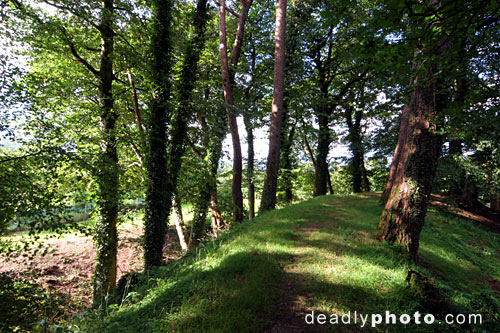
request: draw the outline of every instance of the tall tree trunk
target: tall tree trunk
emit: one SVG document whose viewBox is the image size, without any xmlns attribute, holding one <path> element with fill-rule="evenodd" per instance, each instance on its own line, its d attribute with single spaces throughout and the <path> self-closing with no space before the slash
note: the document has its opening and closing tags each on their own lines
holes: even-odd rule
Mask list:
<svg viewBox="0 0 500 333">
<path fill-rule="evenodd" d="M 229 68 L 227 52 L 226 19 L 226 11 L 225 0 L 220 0 L 219 7 L 219 41 L 220 39 L 219 51 L 221 66 L 221 72 L 227 113 L 233 148 L 233 171 L 232 194 L 234 209 L 234 222 L 241 222 L 243 218 L 243 200 L 241 188 L 242 180 L 242 158 L 241 147 L 237 123 L 237 116 L 234 109 L 234 99 L 232 90 L 232 86 L 234 81 L 234 71 L 239 59 L 244 32 L 244 25 L 248 16 L 248 12 L 253 0 L 242 0 L 242 9 L 239 15 L 236 36 L 232 51 L 231 60 L 231 68 Z"/>
<path fill-rule="evenodd" d="M 144 253 L 145 271 L 155 266 L 161 266 L 163 259 L 163 248 L 170 209 L 172 192 L 168 193 L 169 183 L 167 169 L 167 125 L 171 112 L 169 105 L 169 97 L 172 89 L 170 81 L 171 67 L 171 21 L 172 1 L 154 0 L 153 5 L 154 10 L 152 43 L 153 59 L 152 70 L 155 90 L 150 118 L 149 149 L 150 151 L 147 170 L 148 174 L 148 184 L 146 196 Z"/>
<path fill-rule="evenodd" d="M 217 134 L 211 140 L 210 148 L 208 151 L 209 157 L 208 155 L 210 178 L 209 184 L 210 186 L 210 203 L 209 207 L 210 213 L 212 230 L 217 237 L 219 232 L 225 228 L 225 222 L 221 214 L 218 206 L 217 191 L 217 174 L 219 162 L 222 154 L 222 142 L 224 138 L 225 131 L 224 130 L 225 126 L 222 122 L 218 122 L 215 129 Z M 221 114 L 220 119 L 223 119 Z"/>
<path fill-rule="evenodd" d="M 350 149 L 353 156 L 352 161 L 352 173 L 353 193 L 362 193 L 363 177 L 363 168 L 364 170 L 363 157 L 364 154 L 363 149 L 361 127 L 361 121 L 363 114 L 363 98 L 364 93 L 362 91 L 360 98 L 362 102 L 361 107 L 355 110 L 353 106 L 347 106 L 345 114 L 349 133 Z M 354 112 L 354 122 L 352 118 Z"/>
<path fill-rule="evenodd" d="M 220 230 L 224 228 L 224 221 L 218 207 L 217 196 L 217 174 L 219 162 L 222 152 L 222 143 L 226 133 L 226 123 L 224 119 L 226 115 L 226 111 L 220 108 L 214 118 L 214 121 L 209 128 L 206 120 L 203 116 L 199 118 L 203 134 L 202 139 L 206 154 L 199 157 L 203 160 L 202 178 L 198 183 L 200 187 L 195 200 L 194 218 L 192 223 L 192 227 L 189 244 L 190 248 L 197 246 L 205 235 L 205 226 L 207 211 L 210 210 L 211 225 L 213 231 L 216 236 Z M 209 90 L 205 89 L 205 98 L 208 102 L 209 96 Z"/>
<path fill-rule="evenodd" d="M 317 115 L 319 125 L 319 129 L 318 144 L 316 154 L 316 165 L 315 180 L 314 185 L 313 196 L 325 195 L 327 191 L 327 184 L 329 173 L 329 169 L 327 159 L 329 151 L 330 139 L 331 141 L 330 135 L 329 122 L 330 118 L 331 110 L 326 104 L 322 109 Z"/>
<path fill-rule="evenodd" d="M 255 216 L 255 198 L 254 175 L 254 142 L 253 125 L 251 120 L 248 116 L 244 116 L 244 121 L 247 134 L 248 153 L 247 160 L 247 177 L 248 191 L 249 213 L 249 220 L 252 220 Z"/>
<path fill-rule="evenodd" d="M 277 184 L 279 167 L 280 149 L 280 137 L 282 122 L 283 110 L 284 76 L 286 48 L 285 34 L 286 24 L 286 0 L 277 0 L 276 9 L 275 47 L 274 84 L 273 98 L 271 112 L 270 135 L 269 151 L 268 156 L 266 174 L 263 190 L 261 204 L 259 212 L 261 213 L 275 208 Z"/>
<path fill-rule="evenodd" d="M 247 143 L 248 147 L 247 152 L 247 184 L 248 190 L 249 220 L 252 220 L 255 216 L 255 197 L 254 174 L 255 165 L 254 142 L 254 126 L 253 122 L 255 111 L 255 97 L 252 99 L 252 91 L 255 87 L 257 52 L 256 46 L 252 39 L 250 42 L 250 62 L 251 76 L 250 83 L 245 92 L 245 98 L 247 103 L 249 103 L 249 108 L 243 113 L 243 117 L 245 128 L 247 135 Z"/>
<path fill-rule="evenodd" d="M 170 79 L 171 63 L 171 41 L 170 30 L 172 5 L 170 0 L 166 1 L 155 0 L 155 11 L 153 44 L 154 64 L 153 69 L 158 90 L 153 105 L 151 124 L 152 124 L 150 143 L 151 151 L 149 172 L 153 177 L 149 176 L 148 199 L 146 210 L 145 251 L 145 270 L 162 264 L 162 252 L 165 239 L 165 234 L 172 202 L 172 197 L 176 190 L 178 174 L 181 167 L 182 157 L 184 150 L 188 119 L 191 114 L 190 101 L 197 75 L 198 60 L 205 43 L 205 25 L 208 18 L 207 13 L 207 0 L 198 0 L 193 22 L 194 32 L 186 48 L 181 74 L 178 102 L 179 106 L 172 122 L 169 156 L 165 156 L 166 146 L 166 126 L 168 111 L 168 102 L 171 89 Z M 153 161 L 154 157 L 159 159 Z"/>
<path fill-rule="evenodd" d="M 98 306 L 103 302 L 105 297 L 113 292 L 116 286 L 116 279 L 117 231 L 116 227 L 118 211 L 118 196 L 119 174 L 115 125 L 118 115 L 114 109 L 114 102 L 112 90 L 112 85 L 114 77 L 112 68 L 113 46 L 113 0 L 104 0 L 100 23 L 101 41 L 101 54 L 99 76 L 99 93 L 101 145 L 100 169 L 98 182 L 99 188 L 99 204 L 100 218 L 96 226 L 95 246 L 96 250 L 96 264 L 94 269 L 93 286 L 93 306 Z"/>
<path fill-rule="evenodd" d="M 306 147 L 306 149 L 308 153 L 313 165 L 315 173 L 316 175 L 316 160 L 314 156 L 314 153 L 311 147 L 307 138 L 307 136 L 304 132 L 304 140 Z M 331 176 L 329 171 L 326 176 L 327 176 L 327 181 L 328 189 L 330 194 L 334 194 L 334 192 L 331 181 Z"/>
<path fill-rule="evenodd" d="M 438 160 L 442 146 L 442 138 L 438 131 L 443 117 L 442 111 L 446 105 L 448 97 L 444 92 L 442 80 L 438 74 L 442 66 L 441 61 L 445 61 L 443 55 L 449 47 L 449 42 L 434 40 L 435 46 L 424 45 L 421 52 L 429 59 L 429 63 L 425 64 L 425 69 L 416 75 L 413 86 L 414 87 L 408 107 L 408 127 L 402 122 L 400 132 L 400 137 L 407 137 L 400 156 L 399 167 L 395 172 L 394 184 L 383 211 L 379 226 L 382 230 L 382 239 L 391 242 L 402 244 L 409 253 L 410 260 L 416 263 L 420 234 L 423 226 Z M 409 133 L 401 133 L 407 129 Z"/>
</svg>

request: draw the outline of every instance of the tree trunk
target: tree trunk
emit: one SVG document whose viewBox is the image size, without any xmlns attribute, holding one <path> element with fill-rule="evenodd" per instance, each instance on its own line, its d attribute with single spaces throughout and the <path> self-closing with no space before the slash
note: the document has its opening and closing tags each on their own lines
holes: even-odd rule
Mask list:
<svg viewBox="0 0 500 333">
<path fill-rule="evenodd" d="M 145 270 L 161 265 L 163 260 L 163 248 L 173 192 L 169 192 L 169 185 L 166 153 L 167 143 L 167 123 L 170 116 L 169 101 L 172 87 L 170 82 L 171 66 L 171 37 L 170 33 L 172 5 L 171 1 L 155 0 L 153 4 L 154 9 L 152 45 L 153 51 L 153 66 L 152 70 L 154 77 L 155 90 L 150 118 L 149 148 L 150 152 L 147 170 L 148 174 L 148 186 L 146 196 L 144 253 Z"/>
<path fill-rule="evenodd" d="M 314 153 L 311 147 L 307 138 L 307 134 L 305 132 L 304 134 L 304 140 L 306 147 L 306 149 L 308 153 L 314 168 L 316 171 L 316 160 L 314 156 Z"/>
<path fill-rule="evenodd" d="M 353 106 L 347 106 L 345 114 L 349 133 L 350 149 L 353 156 L 352 161 L 352 173 L 353 193 L 362 193 L 363 177 L 363 168 L 364 170 L 363 157 L 364 153 L 363 151 L 361 127 L 361 121 L 363 114 L 363 101 L 362 102 L 362 106 L 355 110 Z M 353 114 L 354 110 L 354 123 L 352 118 Z M 362 96 L 359 98 L 363 100 Z"/>
<path fill-rule="evenodd" d="M 207 211 L 210 210 L 211 223 L 214 234 L 217 235 L 219 230 L 224 229 L 224 221 L 218 209 L 217 196 L 217 174 L 219 162 L 222 152 L 222 142 L 226 133 L 226 123 L 224 119 L 226 114 L 225 110 L 221 109 L 216 112 L 211 128 L 203 116 L 200 121 L 202 132 L 202 141 L 205 148 L 206 155 L 200 157 L 203 162 L 202 175 L 201 179 L 198 183 L 200 187 L 195 200 L 195 210 L 189 244 L 190 248 L 197 246 L 205 235 L 205 226 Z M 205 89 L 205 99 L 209 101 L 209 90 Z"/>
<path fill-rule="evenodd" d="M 245 98 L 249 106 L 243 114 L 243 118 L 247 137 L 248 150 L 247 151 L 247 184 L 248 190 L 249 220 L 252 220 L 255 216 L 255 197 L 254 174 L 255 164 L 254 143 L 254 126 L 253 122 L 255 117 L 255 96 L 253 99 L 251 93 L 255 86 L 257 51 L 255 43 L 250 39 L 250 64 L 251 76 L 250 83 L 245 92 Z"/>
<path fill-rule="evenodd" d="M 296 125 L 295 123 L 290 126 L 288 136 L 283 131 L 282 136 L 281 162 L 280 163 L 282 167 L 280 169 L 281 178 L 280 191 L 284 191 L 284 203 L 290 204 L 293 200 L 292 165 L 292 147 L 295 134 Z"/>
<path fill-rule="evenodd" d="M 157 90 L 153 104 L 151 123 L 150 146 L 151 151 L 149 173 L 148 197 L 146 209 L 145 250 L 145 270 L 161 265 L 167 224 L 172 202 L 172 197 L 176 190 L 178 174 L 180 170 L 187 129 L 187 122 L 191 114 L 190 101 L 195 82 L 199 57 L 205 42 L 205 25 L 208 18 L 207 13 L 207 0 L 198 1 L 193 23 L 194 31 L 186 49 L 181 74 L 178 102 L 179 106 L 172 122 L 169 156 L 166 156 L 166 125 L 168 113 L 168 103 L 171 90 L 170 78 L 171 64 L 171 41 L 170 30 L 172 5 L 170 1 L 164 1 L 156 0 L 155 5 L 154 31 L 153 42 L 154 64 L 153 72 Z"/>
<path fill-rule="evenodd" d="M 104 0 L 100 23 L 101 41 L 101 54 L 99 76 L 99 101 L 100 111 L 101 153 L 98 183 L 99 189 L 99 202 L 100 218 L 96 226 L 95 244 L 96 252 L 96 262 L 93 279 L 93 306 L 99 306 L 104 300 L 106 296 L 114 292 L 116 285 L 116 279 L 117 231 L 116 227 L 118 211 L 118 196 L 119 172 L 115 126 L 118 115 L 114 109 L 114 101 L 112 91 L 112 85 L 114 77 L 112 68 L 113 46 L 113 0 Z"/>
<path fill-rule="evenodd" d="M 409 253 L 410 260 L 416 263 L 420 234 L 422 230 L 442 144 L 442 138 L 438 131 L 443 117 L 442 111 L 446 105 L 448 97 L 444 92 L 443 85 L 438 74 L 442 64 L 438 60 L 449 47 L 448 42 L 438 42 L 437 46 L 431 47 L 423 47 L 423 53 L 430 59 L 423 74 L 417 74 L 414 81 L 414 87 L 408 107 L 408 126 L 402 121 L 400 129 L 400 137 L 406 137 L 399 159 L 400 167 L 395 170 L 394 183 L 381 218 L 380 225 L 382 232 L 381 239 L 402 244 Z"/>
<path fill-rule="evenodd" d="M 180 245 L 182 249 L 184 251 L 188 249 L 187 238 L 188 240 L 188 238 L 185 231 L 185 227 L 183 215 L 182 210 L 182 205 L 179 196 L 176 194 L 173 199 L 173 205 L 175 217 L 175 225 L 179 240 Z"/>
<path fill-rule="evenodd" d="M 463 191 L 467 184 L 467 173 L 465 169 L 457 159 L 461 157 L 463 153 L 462 148 L 462 140 L 457 138 L 452 138 L 449 142 L 449 151 L 451 166 L 452 171 L 453 169 L 453 175 L 450 180 L 451 181 L 449 191 L 450 198 L 459 203 L 464 199 L 463 195 Z M 463 110 L 468 89 L 468 84 L 466 74 L 467 65 L 462 63 L 458 76 L 455 80 L 454 95 L 454 102 L 459 109 Z M 463 126 L 460 119 L 456 117 L 452 117 L 449 124 L 452 129 L 451 135 L 454 135 L 455 130 Z M 466 202 L 476 204 L 477 197 L 475 198 L 472 197 L 466 198 Z M 461 59 L 466 58 L 464 48 L 460 48 L 459 54 Z M 474 191 L 467 193 L 472 194 Z"/>
<path fill-rule="evenodd" d="M 271 112 L 270 135 L 269 151 L 268 156 L 266 174 L 263 190 L 261 204 L 259 214 L 275 208 L 277 184 L 279 167 L 280 149 L 280 139 L 283 111 L 284 77 L 286 44 L 285 38 L 286 20 L 286 0 L 277 0 L 276 9 L 275 46 L 274 84 L 273 98 Z"/>
<path fill-rule="evenodd" d="M 330 137 L 329 121 L 330 117 L 330 108 L 324 106 L 323 110 L 318 113 L 319 133 L 317 150 L 316 155 L 316 165 L 315 180 L 314 187 L 313 196 L 325 195 L 327 191 L 327 182 L 329 174 L 329 169 L 327 161 L 328 153 L 329 153 Z"/>
<path fill-rule="evenodd" d="M 249 213 L 249 220 L 252 220 L 255 216 L 255 199 L 254 176 L 254 142 L 253 125 L 249 117 L 245 115 L 244 120 L 247 136 L 248 151 L 247 162 L 247 177 L 248 191 Z"/>
<path fill-rule="evenodd" d="M 367 172 L 364 161 L 364 157 L 363 155 L 361 162 L 361 168 L 363 180 L 363 188 L 365 192 L 370 192 L 371 190 L 370 183 L 369 181 Z"/>
<path fill-rule="evenodd" d="M 225 133 L 223 124 L 221 121 L 217 126 L 220 133 L 213 138 L 211 138 L 212 142 L 209 151 L 209 155 L 208 159 L 209 163 L 210 181 L 209 179 L 210 191 L 210 203 L 209 207 L 211 220 L 211 224 L 214 235 L 218 236 L 219 232 L 225 228 L 225 222 L 221 214 L 218 206 L 217 191 L 217 174 L 219 162 L 220 158 L 222 154 L 222 142 L 224 138 L 223 132 Z M 223 119 L 222 117 L 219 119 Z"/>
<path fill-rule="evenodd" d="M 211 192 L 210 179 L 210 175 L 207 169 L 205 167 L 202 171 L 202 177 L 198 180 L 199 186 L 197 186 L 198 195 L 194 204 L 194 213 L 191 231 L 189 241 L 189 248 L 193 248 L 199 244 L 205 235 L 205 224 L 208 211 L 208 208 L 210 204 L 210 196 Z"/>
<path fill-rule="evenodd" d="M 223 83 L 224 95 L 229 125 L 233 147 L 233 171 L 232 194 L 234 209 L 234 215 L 233 217 L 235 222 L 241 222 L 243 218 L 243 200 L 241 188 L 242 180 L 242 158 L 241 147 L 237 123 L 237 116 L 234 109 L 234 99 L 232 89 L 234 78 L 234 73 L 232 72 L 238 63 L 244 32 L 244 25 L 248 16 L 248 12 L 253 0 L 242 0 L 242 10 L 239 16 L 235 41 L 233 47 L 231 58 L 231 69 L 229 68 L 227 52 L 226 21 L 226 11 L 225 0 L 220 0 L 219 7 L 219 41 L 220 39 L 219 51 L 221 66 L 221 74 Z"/>
<path fill-rule="evenodd" d="M 409 128 L 409 112 L 410 112 L 408 104 L 406 104 L 403 109 L 400 121 L 400 128 L 397 145 L 396 145 L 393 156 L 386 185 L 380 199 L 380 204 L 385 206 L 385 205 L 393 187 L 400 185 L 395 183 L 401 179 L 401 175 L 397 178 L 397 170 L 402 170 L 403 164 L 402 155 L 406 155 L 406 142 L 408 138 Z"/>
<path fill-rule="evenodd" d="M 330 173 L 328 170 L 327 177 L 327 181 L 328 189 L 330 194 L 334 194 L 333 188 L 332 186 Z"/>
<path fill-rule="evenodd" d="M 127 68 L 127 75 L 132 92 L 133 109 L 135 116 L 137 127 L 140 133 L 144 133 L 144 126 L 143 126 L 141 114 L 138 100 L 138 96 L 135 84 L 130 68 Z"/>
</svg>

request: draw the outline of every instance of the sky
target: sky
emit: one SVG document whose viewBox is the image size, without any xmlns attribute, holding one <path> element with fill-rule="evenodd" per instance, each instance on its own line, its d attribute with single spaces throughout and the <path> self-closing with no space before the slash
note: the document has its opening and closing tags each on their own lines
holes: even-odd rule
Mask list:
<svg viewBox="0 0 500 333">
<path fill-rule="evenodd" d="M 254 130 L 254 140 L 255 160 L 266 160 L 267 158 L 269 147 L 269 137 L 268 139 L 269 126 L 265 126 Z M 247 156 L 248 147 L 247 140 L 247 135 L 242 117 L 238 117 L 237 120 L 242 152 L 244 160 Z M 232 158 L 233 154 L 232 149 L 232 142 L 230 133 L 228 133 L 223 143 L 223 155 L 222 162 L 227 165 L 232 165 Z M 341 157 L 346 156 L 349 154 L 347 146 L 342 144 L 331 144 L 330 147 L 329 158 Z"/>
</svg>

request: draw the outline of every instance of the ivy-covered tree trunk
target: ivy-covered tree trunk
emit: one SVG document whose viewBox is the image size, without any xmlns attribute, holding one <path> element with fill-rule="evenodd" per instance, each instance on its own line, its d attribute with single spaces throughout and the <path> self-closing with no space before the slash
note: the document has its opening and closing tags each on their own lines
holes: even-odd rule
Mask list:
<svg viewBox="0 0 500 333">
<path fill-rule="evenodd" d="M 218 109 L 212 122 L 208 123 L 204 116 L 200 116 L 200 122 L 202 133 L 202 141 L 205 154 L 200 155 L 203 165 L 198 183 L 198 188 L 194 206 L 194 214 L 189 242 L 189 247 L 192 248 L 198 245 L 205 235 L 205 227 L 207 212 L 210 211 L 210 217 L 212 230 L 215 235 L 226 226 L 218 207 L 217 190 L 217 174 L 219 162 L 222 154 L 222 143 L 227 132 L 225 118 L 227 112 L 223 109 Z M 205 98 L 208 102 L 209 96 L 209 90 L 205 90 Z"/>
<path fill-rule="evenodd" d="M 195 200 L 194 214 L 189 243 L 189 247 L 192 248 L 198 245 L 205 235 L 205 223 L 208 211 L 210 210 L 210 217 L 213 234 L 217 235 L 224 227 L 224 221 L 218 207 L 217 190 L 217 173 L 219 161 L 222 153 L 222 142 L 224 138 L 225 130 L 225 122 L 220 122 L 224 115 L 220 115 L 216 121 L 212 130 L 205 129 L 204 133 L 214 134 L 210 136 L 206 135 L 206 155 L 204 159 L 208 164 L 204 166 L 199 184 L 198 193 Z"/>
<path fill-rule="evenodd" d="M 99 100 L 100 112 L 101 152 L 98 182 L 99 188 L 99 207 L 100 217 L 96 226 L 95 244 L 96 252 L 96 262 L 93 279 L 93 306 L 99 306 L 106 296 L 114 292 L 116 285 L 116 279 L 117 231 L 116 227 L 118 212 L 118 198 L 119 172 L 117 150 L 116 130 L 115 126 L 118 115 L 115 110 L 112 88 L 113 78 L 113 35 L 113 0 L 104 0 L 100 23 L 101 41 L 101 53 L 99 75 Z"/>
<path fill-rule="evenodd" d="M 399 166 L 395 171 L 394 182 L 383 212 L 379 226 L 382 232 L 381 239 L 391 243 L 396 242 L 404 246 L 408 253 L 411 261 L 416 261 L 420 235 L 423 226 L 438 160 L 442 147 L 442 137 L 438 132 L 443 117 L 442 112 L 447 102 L 447 97 L 445 93 L 440 71 L 442 67 L 440 60 L 444 61 L 443 54 L 449 47 L 449 41 L 434 41 L 433 46 L 423 45 L 421 56 L 425 56 L 428 61 L 422 64 L 423 68 L 413 81 L 413 91 L 407 108 L 408 116 L 408 126 L 402 122 L 400 129 L 400 137 L 406 137 L 399 159 Z"/>
<path fill-rule="evenodd" d="M 171 21 L 172 1 L 154 0 L 153 5 L 154 10 L 153 25 L 153 35 L 152 42 L 153 62 L 152 71 L 155 88 L 150 120 L 149 147 L 150 152 L 147 166 L 148 178 L 148 186 L 146 196 L 144 255 L 145 269 L 149 270 L 153 267 L 161 265 L 163 260 L 163 249 L 169 213 L 171 206 L 171 193 L 167 192 L 168 181 L 166 147 L 167 149 L 167 123 L 171 114 L 169 99 L 172 87 L 170 82 L 171 68 Z"/>
<path fill-rule="evenodd" d="M 170 0 L 166 1 L 156 0 L 154 4 L 155 11 L 153 43 L 154 64 L 153 68 L 157 90 L 152 112 L 150 143 L 151 151 L 150 155 L 149 182 L 146 207 L 145 269 L 161 265 L 167 224 L 172 202 L 172 197 L 176 190 L 178 174 L 181 166 L 188 120 L 191 113 L 190 106 L 190 101 L 197 75 L 197 67 L 199 58 L 205 43 L 205 26 L 207 19 L 207 0 L 199 0 L 193 18 L 194 33 L 188 43 L 184 56 L 179 87 L 178 108 L 172 123 L 168 159 L 166 155 L 166 125 L 169 112 L 169 97 L 171 89 L 170 79 L 172 51 L 170 30 L 172 5 Z"/>
<path fill-rule="evenodd" d="M 205 234 L 205 223 L 208 212 L 208 208 L 210 204 L 211 187 L 210 182 L 210 176 L 208 168 L 206 166 L 202 168 L 200 178 L 198 181 L 199 186 L 197 186 L 197 195 L 194 204 L 194 212 L 190 236 L 189 239 L 189 248 L 193 248 L 197 246 L 203 238 Z"/>
<path fill-rule="evenodd" d="M 280 154 L 280 137 L 282 122 L 283 110 L 284 78 L 286 47 L 285 35 L 286 23 L 286 0 L 277 0 L 276 7 L 275 47 L 274 82 L 274 88 L 271 112 L 270 133 L 269 150 L 267 162 L 266 175 L 264 183 L 260 209 L 259 214 L 275 208 Z"/>
</svg>

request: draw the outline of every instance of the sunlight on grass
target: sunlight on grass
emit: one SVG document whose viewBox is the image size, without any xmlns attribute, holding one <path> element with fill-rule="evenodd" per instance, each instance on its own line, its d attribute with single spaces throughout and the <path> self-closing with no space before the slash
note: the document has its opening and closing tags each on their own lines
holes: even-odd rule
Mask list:
<svg viewBox="0 0 500 333">
<path fill-rule="evenodd" d="M 394 247 L 376 240 L 376 227 L 381 210 L 377 204 L 378 196 L 371 194 L 353 196 L 325 196 L 266 213 L 252 221 L 234 226 L 232 231 L 191 251 L 182 259 L 160 268 L 149 276 L 141 275 L 139 285 L 133 288 L 134 296 L 106 316 L 93 320 L 92 314 L 78 324 L 91 331 L 116 332 L 153 331 L 258 331 L 270 323 L 282 309 L 283 299 L 299 302 L 307 311 L 318 311 L 326 314 L 381 313 L 388 311 L 398 314 L 425 310 L 406 286 L 406 258 Z M 491 292 L 485 278 L 498 278 L 499 245 L 496 234 L 434 211 L 437 219 L 429 218 L 422 234 L 421 255 L 425 272 L 458 308 L 465 313 L 481 312 L 489 316 L 493 326 L 498 317 L 496 310 L 499 304 L 498 294 Z M 283 283 L 294 285 L 292 289 L 283 288 Z M 420 330 L 434 331 L 432 326 Z M 342 331 L 342 327 L 338 326 L 332 330 Z M 380 332 L 388 328 L 380 325 Z M 392 326 L 397 330 L 404 327 Z"/>
</svg>

